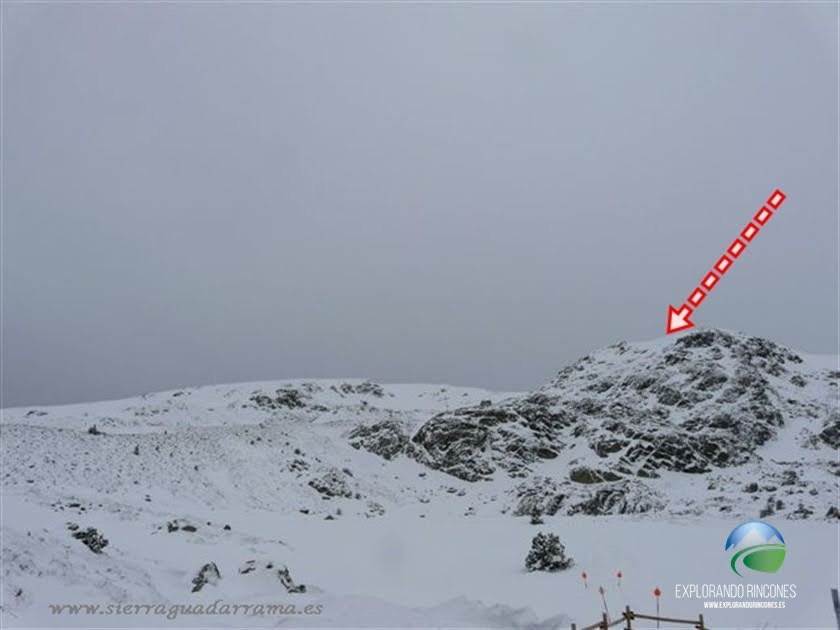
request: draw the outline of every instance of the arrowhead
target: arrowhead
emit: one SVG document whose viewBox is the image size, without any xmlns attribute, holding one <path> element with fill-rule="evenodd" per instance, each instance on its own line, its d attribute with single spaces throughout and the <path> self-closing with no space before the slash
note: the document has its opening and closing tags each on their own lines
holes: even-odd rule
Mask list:
<svg viewBox="0 0 840 630">
<path fill-rule="evenodd" d="M 666 334 L 670 334 L 684 330 L 689 329 L 694 327 L 694 323 L 690 321 L 689 317 L 693 311 L 687 306 L 683 304 L 678 310 L 669 304 L 666 326 Z"/>
</svg>

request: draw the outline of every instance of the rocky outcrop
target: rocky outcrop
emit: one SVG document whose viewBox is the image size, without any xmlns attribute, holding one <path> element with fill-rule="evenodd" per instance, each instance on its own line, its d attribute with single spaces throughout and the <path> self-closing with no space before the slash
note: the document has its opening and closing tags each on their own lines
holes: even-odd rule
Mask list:
<svg viewBox="0 0 840 630">
<path fill-rule="evenodd" d="M 604 461 L 595 477 L 583 470 L 570 472 L 580 484 L 614 481 L 627 476 L 655 478 L 663 471 L 702 473 L 751 461 L 757 448 L 774 437 L 787 416 L 799 413 L 798 401 L 782 394 L 780 388 L 789 387 L 802 358 L 770 341 L 713 330 L 690 333 L 668 343 L 631 345 L 622 343 L 583 358 L 560 372 L 552 382 L 529 395 L 496 403 L 462 408 L 432 417 L 414 434 L 406 452 L 431 467 L 469 481 L 481 480 L 502 471 L 513 477 L 527 476 L 540 461 L 556 457 L 570 443 L 584 440 L 594 456 Z M 829 443 L 840 433 L 836 421 L 827 424 L 821 438 Z"/>
<path fill-rule="evenodd" d="M 665 506 L 665 502 L 661 496 L 642 482 L 634 479 L 586 484 L 569 481 L 560 482 L 544 477 L 535 477 L 517 486 L 512 492 L 514 504 L 513 514 L 517 516 L 532 516 L 536 514 L 554 515 L 559 514 L 569 515 L 578 514 L 597 515 L 638 514 L 662 510 Z"/>
<path fill-rule="evenodd" d="M 350 445 L 357 449 L 363 449 L 389 460 L 404 452 L 409 441 L 408 434 L 400 422 L 393 420 L 386 420 L 370 425 L 361 425 L 352 430 L 349 435 Z"/>
<path fill-rule="evenodd" d="M 79 540 L 94 553 L 98 554 L 102 553 L 102 551 L 110 542 L 92 526 L 84 530 L 73 531 L 72 537 Z"/>
<path fill-rule="evenodd" d="M 622 477 L 611 471 L 607 470 L 602 471 L 593 469 L 585 466 L 580 466 L 572 469 L 569 474 L 570 480 L 577 483 L 586 484 L 592 484 L 618 480 Z"/>
<path fill-rule="evenodd" d="M 287 567 L 278 568 L 277 576 L 288 593 L 293 594 L 306 592 L 306 586 L 302 584 L 296 584 L 293 580 Z"/>
<path fill-rule="evenodd" d="M 437 415 L 424 424 L 413 437 L 407 451 L 409 455 L 431 467 L 468 481 L 476 481 L 492 475 L 498 468 L 515 477 L 526 476 L 530 465 L 542 460 L 553 459 L 563 447 L 560 430 L 569 425 L 570 415 L 563 410 L 556 410 L 551 407 L 551 400 L 539 394 L 518 400 L 509 401 L 495 406 L 487 404 L 464 408 Z"/>
<path fill-rule="evenodd" d="M 568 502 L 569 506 L 567 510 L 568 515 L 578 514 L 597 515 L 638 514 L 658 511 L 664 508 L 665 503 L 660 496 L 641 482 L 634 480 L 626 480 L 618 482 L 610 483 L 594 488 L 588 495 L 573 495 Z"/>
<path fill-rule="evenodd" d="M 192 533 L 197 532 L 197 527 L 184 519 L 174 519 L 166 523 L 167 532 L 170 533 L 181 531 Z"/>
<path fill-rule="evenodd" d="M 201 591 L 203 587 L 209 583 L 216 583 L 221 577 L 220 573 L 217 566 L 214 562 L 210 562 L 203 565 L 192 581 L 193 587 L 191 592 L 197 592 Z"/>
<path fill-rule="evenodd" d="M 569 492 L 562 487 L 566 484 L 559 483 L 549 477 L 534 477 L 522 483 L 513 489 L 515 505 L 513 512 L 514 516 L 555 515 L 562 508 Z"/>
<path fill-rule="evenodd" d="M 288 594 L 306 593 L 306 585 L 295 583 L 291 576 L 289 569 L 285 566 L 281 564 L 275 570 L 275 562 L 270 560 L 259 563 L 254 559 L 246 561 L 240 565 L 238 571 L 240 575 L 246 575 L 266 572 L 270 572 L 278 578 Z M 209 566 L 205 564 L 205 569 Z M 211 575 L 213 570 L 210 570 Z"/>
<path fill-rule="evenodd" d="M 385 394 L 384 388 L 380 384 L 369 381 L 365 381 L 361 383 L 355 384 L 345 382 L 331 388 L 338 393 L 345 395 L 355 394 L 372 396 L 378 398 L 383 398 Z"/>
<path fill-rule="evenodd" d="M 840 448 L 840 412 L 834 411 L 829 414 L 824 423 L 823 428 L 818 437 L 827 445 L 835 449 Z"/>
<path fill-rule="evenodd" d="M 265 393 L 257 392 L 252 395 L 250 400 L 256 407 L 273 411 L 285 409 L 296 409 L 306 407 L 306 397 L 304 393 L 293 387 L 285 387 L 276 390 L 273 396 Z"/>
<path fill-rule="evenodd" d="M 346 473 L 336 469 L 329 469 L 324 474 L 310 480 L 308 485 L 321 494 L 323 498 L 351 498 L 353 493 L 346 478 Z"/>
</svg>

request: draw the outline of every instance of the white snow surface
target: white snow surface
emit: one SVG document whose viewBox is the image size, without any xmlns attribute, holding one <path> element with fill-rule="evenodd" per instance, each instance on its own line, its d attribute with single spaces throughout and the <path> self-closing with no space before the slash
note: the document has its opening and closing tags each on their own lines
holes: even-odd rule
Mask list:
<svg viewBox="0 0 840 630">
<path fill-rule="evenodd" d="M 2 627 L 420 627 L 565 628 L 598 622 L 602 610 L 601 585 L 613 619 L 626 605 L 648 614 L 656 609 L 652 589 L 660 586 L 662 614 L 695 619 L 700 612 L 711 628 L 835 628 L 829 589 L 838 585 L 838 519 L 824 516 L 837 502 L 836 452 L 813 438 L 836 403 L 837 388 L 823 375 L 837 369 L 837 358 L 804 356 L 799 372 L 811 377 L 806 385 L 783 390 L 804 400 L 813 413 L 787 419 L 774 438 L 759 448 L 757 461 L 700 474 L 667 471 L 643 482 L 666 500 L 663 509 L 636 515 L 544 515 L 542 525 L 514 515 L 516 486 L 524 480 L 498 471 L 487 479 L 470 482 L 429 467 L 401 452 L 390 460 L 350 445 L 348 434 L 358 426 L 389 419 L 404 425 L 410 435 L 434 415 L 480 404 L 503 404 L 521 394 L 441 385 L 380 385 L 358 380 L 304 380 L 211 386 L 155 393 L 130 399 L 53 407 L 2 409 Z M 743 488 L 781 460 L 795 463 L 799 481 L 794 489 L 774 491 L 789 507 L 766 519 L 783 533 L 788 548 L 785 564 L 777 574 L 734 575 L 723 545 L 731 529 L 763 508 L 768 493 L 745 493 Z M 54 614 L 49 605 L 72 604 L 209 605 L 213 603 L 310 606 L 320 614 L 179 615 L 173 619 L 153 614 Z M 786 600 L 784 609 L 703 609 L 703 599 L 676 598 L 677 584 L 748 584 L 796 584 L 797 597 Z M 576 565 L 558 573 L 525 572 L 524 558 L 537 531 L 556 532 Z M 599 461 L 580 444 L 571 444 L 559 457 L 534 465 L 531 476 L 567 478 L 570 463 Z M 305 405 L 269 409 L 253 404 L 253 395 L 298 391 Z M 96 528 L 110 543 L 96 554 L 72 536 L 68 524 Z M 343 482 L 348 496 L 324 496 L 308 483 L 333 471 Z M 595 355 L 595 369 L 621 375 L 624 348 Z M 194 594 L 191 582 L 203 565 L 213 561 L 222 576 Z M 286 593 L 275 572 L 284 565 L 307 593 Z M 630 355 L 661 352 L 672 341 L 630 345 Z M 810 518 L 793 514 L 798 502 L 814 512 Z M 239 572 L 251 560 L 255 570 Z"/>
</svg>

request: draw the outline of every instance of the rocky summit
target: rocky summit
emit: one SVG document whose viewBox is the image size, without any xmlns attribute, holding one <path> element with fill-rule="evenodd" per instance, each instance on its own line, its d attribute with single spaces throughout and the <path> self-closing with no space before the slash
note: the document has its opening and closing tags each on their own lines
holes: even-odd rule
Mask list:
<svg viewBox="0 0 840 630">
<path fill-rule="evenodd" d="M 702 474 L 715 469 L 741 464 L 755 457 L 755 449 L 777 435 L 786 418 L 817 414 L 829 418 L 828 402 L 810 395 L 805 386 L 813 380 L 836 384 L 836 372 L 810 373 L 799 355 L 762 339 L 715 331 L 704 331 L 686 335 L 667 345 L 620 343 L 583 358 L 561 371 L 553 381 L 531 393 L 495 404 L 467 407 L 437 415 L 424 424 L 412 438 L 409 453 L 424 463 L 469 481 L 479 480 L 501 469 L 513 476 L 525 476 L 533 463 L 554 458 L 571 445 L 583 444 L 597 457 L 598 472 L 574 480 L 584 483 L 610 480 L 616 476 L 657 477 L 662 470 Z M 824 439 L 831 440 L 836 419 L 824 429 Z"/>
</svg>

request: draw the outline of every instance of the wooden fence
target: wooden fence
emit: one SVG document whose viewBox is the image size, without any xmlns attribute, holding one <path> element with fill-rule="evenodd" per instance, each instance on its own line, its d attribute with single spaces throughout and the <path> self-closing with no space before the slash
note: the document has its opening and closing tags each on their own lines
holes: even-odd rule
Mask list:
<svg viewBox="0 0 840 630">
<path fill-rule="evenodd" d="M 657 621 L 657 628 L 660 622 L 667 622 L 673 624 L 679 624 L 692 625 L 697 630 L 709 630 L 708 626 L 705 625 L 702 613 L 694 620 L 664 617 L 644 614 L 632 611 L 628 605 L 621 614 L 621 618 L 610 621 L 606 613 L 603 613 L 603 617 L 601 621 L 578 629 L 576 624 L 571 625 L 571 630 L 606 630 L 620 624 L 627 624 L 622 627 L 627 630 L 633 630 L 632 620 L 646 620 Z"/>
</svg>

